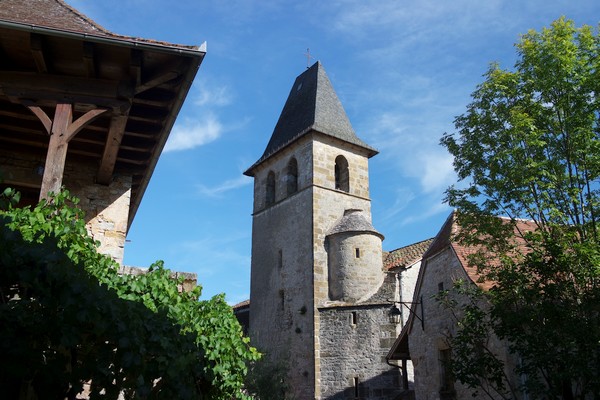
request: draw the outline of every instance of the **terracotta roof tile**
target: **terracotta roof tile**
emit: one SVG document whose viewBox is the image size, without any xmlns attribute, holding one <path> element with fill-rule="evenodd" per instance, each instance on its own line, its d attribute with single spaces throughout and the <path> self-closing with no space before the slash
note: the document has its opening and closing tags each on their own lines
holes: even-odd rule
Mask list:
<svg viewBox="0 0 600 400">
<path fill-rule="evenodd" d="M 450 215 L 436 236 L 431 246 L 423 256 L 423 260 L 430 257 L 450 246 L 452 248 L 464 269 L 471 280 L 484 290 L 488 290 L 493 287 L 493 282 L 484 280 L 478 272 L 476 267 L 469 265 L 468 258 L 469 256 L 478 252 L 480 248 L 475 246 L 468 246 L 461 243 L 455 237 L 459 233 L 460 227 L 457 221 L 455 210 Z M 535 230 L 536 226 L 533 221 L 518 220 L 515 227 L 517 231 L 526 232 Z M 524 247 L 525 241 L 517 234 L 516 238 L 518 247 Z M 494 254 L 490 253 L 488 257 L 492 260 L 495 259 Z"/>
<path fill-rule="evenodd" d="M 144 39 L 120 35 L 111 32 L 101 26 L 77 10 L 73 8 L 61 0 L 0 0 L 0 21 L 5 21 L 27 25 L 36 26 L 69 32 L 116 39 L 133 42 L 139 42 L 164 46 L 191 49 L 196 49 L 196 46 L 181 45 L 147 39 Z"/>
<path fill-rule="evenodd" d="M 232 307 L 234 310 L 239 309 L 246 307 L 249 307 L 250 303 L 250 299 L 243 301 L 232 306 Z"/>
<path fill-rule="evenodd" d="M 393 268 L 404 267 L 412 264 L 422 258 L 424 253 L 425 253 L 434 240 L 434 238 L 430 238 L 407 246 L 402 247 L 392 251 L 384 253 L 384 270 L 389 270 Z"/>
</svg>

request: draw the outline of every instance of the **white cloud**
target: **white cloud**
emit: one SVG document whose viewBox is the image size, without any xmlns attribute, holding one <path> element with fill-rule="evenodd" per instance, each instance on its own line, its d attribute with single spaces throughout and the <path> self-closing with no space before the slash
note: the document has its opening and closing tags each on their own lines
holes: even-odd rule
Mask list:
<svg viewBox="0 0 600 400">
<path fill-rule="evenodd" d="M 406 218 L 402 219 L 399 224 L 400 226 L 404 226 L 412 224 L 421 221 L 425 221 L 438 214 L 443 213 L 449 213 L 451 209 L 447 204 L 437 201 L 431 201 L 426 204 L 430 205 L 427 210 L 416 213 L 409 214 Z"/>
<path fill-rule="evenodd" d="M 204 185 L 197 185 L 199 193 L 205 196 L 210 197 L 217 197 L 222 194 L 228 191 L 233 190 L 238 188 L 252 183 L 253 182 L 252 178 L 243 175 L 236 179 L 228 180 L 216 186 L 212 187 L 208 187 Z"/>
<path fill-rule="evenodd" d="M 175 125 L 165 146 L 164 152 L 166 152 L 191 149 L 211 142 L 219 138 L 223 131 L 223 126 L 212 113 L 207 113 L 203 120 L 186 119 L 181 123 Z"/>
<path fill-rule="evenodd" d="M 429 151 L 419 154 L 417 157 L 418 168 L 413 171 L 415 176 L 419 178 L 422 190 L 426 193 L 438 192 L 447 188 L 451 183 L 457 181 L 452 164 L 453 158 L 450 154 L 446 154 L 440 151 Z"/>
<path fill-rule="evenodd" d="M 187 150 L 195 148 L 206 144 L 218 139 L 226 131 L 239 128 L 239 124 L 228 124 L 227 128 L 222 124 L 220 115 L 214 110 L 218 107 L 229 106 L 232 102 L 234 97 L 230 90 L 229 86 L 206 82 L 201 84 L 194 84 L 193 89 L 188 96 L 189 97 L 188 104 L 193 105 L 192 109 L 186 106 L 187 110 L 182 110 L 166 144 L 164 152 Z"/>
<path fill-rule="evenodd" d="M 224 85 L 225 86 L 210 86 L 207 82 L 198 87 L 198 94 L 192 102 L 197 106 L 225 106 L 231 104 L 233 96 L 229 87 Z"/>
</svg>

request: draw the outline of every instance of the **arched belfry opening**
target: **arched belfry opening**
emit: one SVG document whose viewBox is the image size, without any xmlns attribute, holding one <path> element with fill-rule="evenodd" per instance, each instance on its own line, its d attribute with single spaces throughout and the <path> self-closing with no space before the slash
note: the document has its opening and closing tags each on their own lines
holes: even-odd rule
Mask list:
<svg viewBox="0 0 600 400">
<path fill-rule="evenodd" d="M 335 176 L 335 189 L 344 191 L 349 193 L 349 173 L 348 162 L 345 157 L 341 156 L 336 156 L 335 163 L 335 168 L 334 172 Z"/>
<path fill-rule="evenodd" d="M 286 174 L 286 178 L 287 194 L 290 195 L 297 192 L 298 188 L 298 164 L 296 158 L 292 157 L 289 162 L 287 168 Z"/>
<path fill-rule="evenodd" d="M 266 195 L 265 202 L 266 206 L 269 206 L 275 203 L 275 175 L 273 171 L 270 171 L 267 177 L 266 188 Z"/>
</svg>

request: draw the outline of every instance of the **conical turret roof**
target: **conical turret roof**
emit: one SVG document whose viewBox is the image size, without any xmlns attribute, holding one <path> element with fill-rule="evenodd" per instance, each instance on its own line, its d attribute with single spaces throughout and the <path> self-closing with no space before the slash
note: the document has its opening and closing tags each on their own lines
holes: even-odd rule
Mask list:
<svg viewBox="0 0 600 400">
<path fill-rule="evenodd" d="M 365 216 L 362 212 L 362 210 L 354 209 L 345 210 L 343 217 L 338 222 L 327 234 L 327 236 L 332 236 L 341 233 L 355 232 L 356 233 L 360 232 L 365 233 L 373 234 L 380 237 L 383 241 L 384 236 L 374 228 L 372 224 Z"/>
<path fill-rule="evenodd" d="M 273 132 L 270 140 L 261 158 L 244 173 L 251 176 L 254 168 L 272 155 L 309 132 L 314 131 L 333 137 L 363 148 L 367 150 L 369 157 L 378 154 L 376 150 L 365 143 L 356 136 L 345 111 L 327 76 L 321 62 L 317 62 L 300 75 L 296 79 Z"/>
</svg>

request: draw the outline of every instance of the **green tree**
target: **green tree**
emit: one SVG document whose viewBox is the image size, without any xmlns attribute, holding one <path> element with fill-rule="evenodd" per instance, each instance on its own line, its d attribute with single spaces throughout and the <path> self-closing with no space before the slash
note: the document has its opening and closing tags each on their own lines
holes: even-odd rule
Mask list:
<svg viewBox="0 0 600 400">
<path fill-rule="evenodd" d="M 248 363 L 257 360 L 259 355 L 242 335 L 241 328 L 222 295 L 200 302 L 201 287 L 179 294 L 176 281 L 160 261 L 152 266 L 147 274 L 138 276 L 118 275 L 118 265 L 110 258 L 97 252 L 97 244 L 87 234 L 82 212 L 69 204 L 78 202 L 65 191 L 42 201 L 34 208 L 16 208 L 8 201 L 15 193 L 7 189 L 2 203 L 7 207 L 0 215 L 0 362 L 0 392 L 11 398 L 31 399 L 40 398 L 74 398 L 89 382 L 90 398 L 117 399 L 120 393 L 131 399 L 189 399 L 196 398 L 219 399 L 247 398 L 242 387 Z"/>
<path fill-rule="evenodd" d="M 473 309 L 453 302 L 450 307 L 461 308 L 458 334 L 451 340 L 455 355 L 454 372 L 459 380 L 474 388 L 493 382 L 497 391 L 508 397 L 516 397 L 499 373 L 503 369 L 502 361 L 492 353 L 484 360 L 481 344 L 487 336 L 496 336 L 507 341 L 511 352 L 522 361 L 514 372 L 526 379 L 521 391 L 527 391 L 532 398 L 600 398 L 600 250 L 598 240 L 600 193 L 600 35 L 590 26 L 576 27 L 572 21 L 562 18 L 540 32 L 528 31 L 516 45 L 518 57 L 513 71 L 503 70 L 496 64 L 491 65 L 482 84 L 477 87 L 465 113 L 455 119 L 456 133 L 444 135 L 441 142 L 454 157 L 454 166 L 461 184 L 448 188 L 446 201 L 456 209 L 461 230 L 459 240 L 477 250 L 468 261 L 476 266 L 484 279 L 494 282 L 494 289 L 487 292 L 473 291 L 469 304 L 481 304 L 477 297 L 484 297 L 488 305 L 470 326 L 468 319 L 473 317 Z"/>
</svg>

